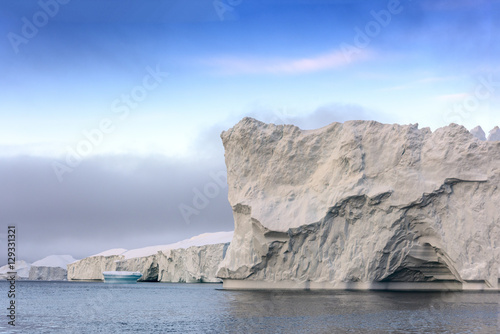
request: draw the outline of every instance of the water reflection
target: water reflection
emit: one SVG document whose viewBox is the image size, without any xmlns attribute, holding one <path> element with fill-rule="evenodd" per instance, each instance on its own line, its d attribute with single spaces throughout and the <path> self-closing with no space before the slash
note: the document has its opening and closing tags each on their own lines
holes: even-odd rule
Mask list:
<svg viewBox="0 0 500 334">
<path fill-rule="evenodd" d="M 19 306 L 18 333 L 201 333 L 413 333 L 500 333 L 500 293 L 473 293 L 457 292 L 435 293 L 372 292 L 262 291 L 234 291 L 220 290 L 221 285 L 195 284 L 139 283 L 135 285 L 112 285 L 99 283 L 50 282 L 18 282 L 15 304 Z M 0 333 L 15 333 L 0 324 Z"/>
<path fill-rule="evenodd" d="M 500 313 L 500 295 L 496 293 L 486 294 L 455 292 L 436 292 L 430 293 L 414 292 L 410 293 L 398 292 L 357 292 L 265 291 L 221 291 L 224 299 L 226 319 L 224 330 L 269 333 L 276 328 L 278 332 L 321 333 L 334 333 L 339 332 L 364 333 L 500 333 L 499 321 Z"/>
</svg>

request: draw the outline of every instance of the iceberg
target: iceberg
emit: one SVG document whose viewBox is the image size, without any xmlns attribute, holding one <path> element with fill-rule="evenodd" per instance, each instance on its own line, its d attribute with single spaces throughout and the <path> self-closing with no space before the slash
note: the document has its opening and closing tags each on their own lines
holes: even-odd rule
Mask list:
<svg viewBox="0 0 500 334">
<path fill-rule="evenodd" d="M 469 131 L 474 135 L 474 136 L 480 140 L 485 141 L 487 140 L 486 137 L 484 130 L 479 126 L 478 126 Z"/>
<path fill-rule="evenodd" d="M 218 266 L 225 255 L 229 242 L 232 238 L 233 232 L 226 232 L 206 233 L 172 244 L 152 246 L 129 250 L 118 248 L 99 253 L 68 265 L 68 280 L 96 280 L 101 281 L 105 278 L 102 273 L 106 271 L 119 271 L 140 272 L 142 276 L 138 281 L 183 282 L 221 282 L 216 276 Z"/>
<path fill-rule="evenodd" d="M 31 280 L 67 280 L 67 268 L 66 270 L 68 264 L 77 261 L 70 255 L 51 255 L 39 260 L 32 263 L 31 266 L 28 279 Z"/>
<path fill-rule="evenodd" d="M 105 283 L 117 283 L 126 284 L 137 283 L 137 280 L 141 278 L 142 274 L 140 272 L 120 271 L 106 271 L 101 274 L 103 274 Z"/>
<path fill-rule="evenodd" d="M 229 243 L 228 242 L 199 246 L 194 246 L 187 248 L 179 248 L 160 251 L 157 257 L 159 266 L 158 281 L 163 282 L 206 283 L 218 283 L 222 281 L 216 277 L 218 268 L 226 253 Z"/>
<path fill-rule="evenodd" d="M 16 279 L 28 279 L 29 277 L 30 270 L 31 266 L 31 264 L 23 260 L 18 260 L 20 261 L 15 261 L 15 268 L 13 271 L 8 264 L 1 267 L 0 268 L 0 279 L 8 279 L 10 275 L 9 276 L 9 272 L 16 272 Z"/>
<path fill-rule="evenodd" d="M 500 141 L 500 128 L 497 126 L 494 128 L 489 132 L 488 141 Z"/>
<path fill-rule="evenodd" d="M 104 278 L 101 272 L 108 271 L 116 271 L 116 266 L 115 261 L 123 259 L 122 253 L 126 251 L 125 249 L 111 249 L 74 262 L 67 265 L 67 277 L 68 281 L 75 280 L 82 280 L 91 281 L 95 280 L 102 281 Z"/>
<path fill-rule="evenodd" d="M 428 128 L 419 129 L 417 125 L 382 124 L 374 121 L 352 121 L 331 124 L 317 130 L 304 130 L 292 125 L 266 124 L 251 118 L 245 118 L 232 128 L 222 133 L 228 177 L 228 197 L 233 210 L 235 226 L 234 235 L 217 274 L 227 289 L 386 289 L 409 290 L 498 290 L 500 272 L 500 144 L 491 132 L 487 142 L 479 140 L 464 127 L 454 124 L 432 131 Z"/>
</svg>

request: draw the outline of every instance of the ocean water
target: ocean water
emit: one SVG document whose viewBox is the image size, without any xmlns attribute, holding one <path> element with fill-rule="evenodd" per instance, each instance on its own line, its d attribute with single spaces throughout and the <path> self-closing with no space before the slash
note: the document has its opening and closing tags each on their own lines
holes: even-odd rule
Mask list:
<svg viewBox="0 0 500 334">
<path fill-rule="evenodd" d="M 0 324 L 0 333 L 224 333 L 500 333 L 500 293 L 472 293 L 466 292 L 426 293 L 337 291 L 333 292 L 299 291 L 233 291 L 221 290 L 221 284 L 192 284 L 140 283 L 131 285 L 77 282 L 36 282 L 18 281 L 16 288 L 16 328 L 7 325 L 8 318 L 4 315 Z M 8 301 L 7 294 L 8 287 L 7 282 L 1 282 L 3 314 L 7 314 Z"/>
</svg>

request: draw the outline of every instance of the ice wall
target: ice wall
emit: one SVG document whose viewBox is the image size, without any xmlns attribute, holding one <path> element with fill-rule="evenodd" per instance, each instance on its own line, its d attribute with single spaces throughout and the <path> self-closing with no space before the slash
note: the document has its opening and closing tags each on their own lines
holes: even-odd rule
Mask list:
<svg viewBox="0 0 500 334">
<path fill-rule="evenodd" d="M 68 265 L 68 280 L 103 280 L 102 271 L 138 271 L 143 275 L 139 281 L 186 282 L 221 282 L 216 276 L 217 269 L 224 256 L 233 232 L 204 233 L 198 236 L 172 244 L 153 246 L 131 250 L 115 249 L 103 252 Z"/>
<path fill-rule="evenodd" d="M 234 236 L 218 273 L 227 288 L 388 288 L 431 287 L 458 289 L 498 289 L 500 246 L 499 182 L 500 178 L 500 142 L 493 140 L 491 132 L 489 141 L 480 141 L 463 127 L 455 124 L 432 131 L 428 128 L 419 129 L 417 125 L 382 124 L 372 121 L 353 121 L 332 124 L 321 129 L 305 131 L 291 125 L 266 124 L 251 118 L 245 118 L 232 128 L 222 133 L 229 184 L 229 201 L 232 206 L 235 223 Z"/>
<path fill-rule="evenodd" d="M 215 244 L 203 246 L 195 246 L 185 249 L 178 249 L 163 251 L 158 254 L 159 272 L 158 281 L 165 282 L 182 282 L 191 283 L 195 282 L 206 283 L 213 283 L 222 281 L 216 277 L 218 267 L 225 255 L 229 242 L 222 244 Z"/>
<path fill-rule="evenodd" d="M 33 262 L 30 269 L 29 274 L 29 280 L 67 280 L 67 265 L 71 263 L 76 261 L 72 256 L 68 255 L 51 255 L 40 260 Z"/>
<path fill-rule="evenodd" d="M 89 257 L 83 259 L 73 263 L 67 265 L 67 278 L 69 281 L 76 280 L 103 280 L 104 278 L 102 274 L 103 271 L 116 271 L 116 261 L 121 260 L 125 257 L 119 254 L 115 255 L 109 255 L 96 255 Z"/>
<path fill-rule="evenodd" d="M 22 260 L 15 261 L 14 271 L 17 273 L 15 274 L 16 279 L 28 279 L 31 266 L 31 264 L 23 260 Z M 12 275 L 8 273 L 13 271 L 10 266 L 8 264 L 1 267 L 0 268 L 0 279 L 9 279 Z"/>
</svg>

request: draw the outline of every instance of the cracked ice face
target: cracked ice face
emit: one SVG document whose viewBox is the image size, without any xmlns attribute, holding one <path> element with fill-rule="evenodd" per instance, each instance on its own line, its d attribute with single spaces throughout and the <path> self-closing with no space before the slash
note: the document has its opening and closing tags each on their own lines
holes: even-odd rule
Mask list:
<svg viewBox="0 0 500 334">
<path fill-rule="evenodd" d="M 271 282 L 293 282 L 300 285 L 330 287 L 350 283 L 453 281 L 458 288 L 467 280 L 483 280 L 486 287 L 497 287 L 499 265 L 500 215 L 495 203 L 500 199 L 498 188 L 500 176 L 497 166 L 500 161 L 500 147 L 498 142 L 478 142 L 465 128 L 455 125 L 439 129 L 434 132 L 414 126 L 387 125 L 374 122 L 357 121 L 338 123 L 314 131 L 303 131 L 293 126 L 275 126 L 247 118 L 222 134 L 226 155 L 230 201 L 235 221 L 235 235 L 218 274 L 225 279 Z"/>
</svg>

